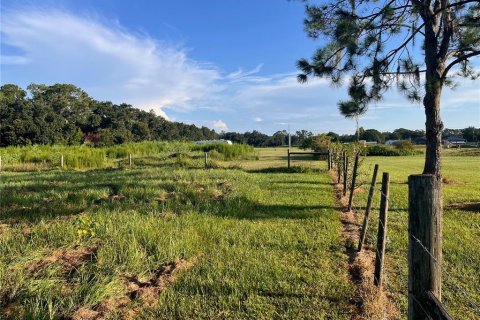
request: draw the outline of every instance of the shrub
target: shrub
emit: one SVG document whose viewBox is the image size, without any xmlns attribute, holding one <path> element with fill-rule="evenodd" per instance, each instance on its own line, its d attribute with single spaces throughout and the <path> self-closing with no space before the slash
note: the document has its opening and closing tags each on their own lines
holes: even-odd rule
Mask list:
<svg viewBox="0 0 480 320">
<path fill-rule="evenodd" d="M 414 150 L 414 146 L 413 143 L 407 140 L 403 140 L 394 146 L 397 148 L 397 149 L 403 152 L 410 152 Z"/>
<path fill-rule="evenodd" d="M 332 139 L 331 137 L 325 134 L 321 134 L 314 137 L 313 138 L 312 145 L 312 149 L 317 152 L 326 152 L 329 150 L 332 143 L 331 141 Z"/>
<path fill-rule="evenodd" d="M 368 146 L 367 151 L 367 155 L 370 156 L 403 156 L 414 155 L 418 153 L 419 152 L 415 151 L 413 146 L 408 140 L 407 142 L 409 143 L 404 146 L 396 147 L 385 145 L 376 145 Z"/>
</svg>

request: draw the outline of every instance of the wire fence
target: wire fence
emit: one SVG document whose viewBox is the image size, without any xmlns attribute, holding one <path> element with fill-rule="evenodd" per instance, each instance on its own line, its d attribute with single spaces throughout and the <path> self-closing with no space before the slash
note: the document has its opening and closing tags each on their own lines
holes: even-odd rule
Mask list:
<svg viewBox="0 0 480 320">
<path fill-rule="evenodd" d="M 473 295 L 462 284 L 461 276 L 447 269 L 445 265 L 409 230 L 408 217 L 408 193 L 401 189 L 408 185 L 394 183 L 394 188 L 390 190 L 390 194 L 383 194 L 381 184 L 374 187 L 374 203 L 370 220 L 370 227 L 367 233 L 366 241 L 368 250 L 374 251 L 378 258 L 381 254 L 373 243 L 374 233 L 379 228 L 386 230 L 386 239 L 385 270 L 382 283 L 384 290 L 389 293 L 388 297 L 403 318 L 408 314 L 408 305 L 404 302 L 408 301 L 409 282 L 408 269 L 408 241 L 417 244 L 430 257 L 434 264 L 441 270 L 442 282 L 442 290 L 448 297 L 446 301 L 448 305 L 454 302 L 456 306 L 461 305 L 468 308 L 468 313 L 474 317 L 480 319 L 480 304 Z M 355 184 L 353 188 L 354 192 L 370 185 L 374 164 L 370 163 L 365 166 L 365 158 L 361 156 Z M 373 214 L 378 207 L 380 197 L 385 197 L 389 214 L 386 225 Z M 360 198 L 359 194 L 353 199 L 351 210 L 363 217 L 365 206 L 361 205 L 364 198 Z M 412 294 L 410 298 L 423 310 L 427 318 L 432 319 L 427 305 Z M 462 263 L 452 256 L 443 249 L 443 255 L 442 259 L 451 263 Z M 335 165 L 332 170 L 342 167 L 341 174 L 343 175 L 342 157 L 334 160 Z M 349 189 L 354 174 L 349 169 L 347 185 Z M 468 265 L 462 265 L 460 269 L 464 269 Z M 352 169 L 350 162 L 347 168 Z"/>
</svg>

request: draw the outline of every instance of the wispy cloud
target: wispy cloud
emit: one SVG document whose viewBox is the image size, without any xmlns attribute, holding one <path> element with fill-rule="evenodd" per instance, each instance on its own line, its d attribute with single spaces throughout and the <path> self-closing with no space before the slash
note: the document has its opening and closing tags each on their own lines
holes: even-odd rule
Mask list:
<svg viewBox="0 0 480 320">
<path fill-rule="evenodd" d="M 51 9 L 25 8 L 21 10 L 8 10 L 2 12 L 2 43 L 21 50 L 25 55 L 10 57 L 2 57 L 2 64 L 20 64 L 24 66 L 22 77 L 29 78 L 29 82 L 43 82 L 46 76 L 53 81 L 79 83 L 94 96 L 105 99 L 111 99 L 117 102 L 129 102 L 145 109 L 154 109 L 159 112 L 164 107 L 191 109 L 195 107 L 190 103 L 195 99 L 201 99 L 221 90 L 217 80 L 221 77 L 219 72 L 214 66 L 189 59 L 186 51 L 173 45 L 161 42 L 144 35 L 137 34 L 126 30 L 117 23 L 107 23 L 95 18 L 75 15 L 68 12 Z"/>
<path fill-rule="evenodd" d="M 29 63 L 30 61 L 29 59 L 23 56 L 9 55 L 2 55 L 1 54 L 0 59 L 1 64 L 8 65 L 23 65 Z"/>
<path fill-rule="evenodd" d="M 351 133 L 355 131 L 353 122 L 340 117 L 337 110 L 337 101 L 347 98 L 345 87 L 331 87 L 327 80 L 314 79 L 305 84 L 298 84 L 295 72 L 263 75 L 261 62 L 251 69 L 240 68 L 232 72 L 222 71 L 213 64 L 196 61 L 190 58 L 189 51 L 177 44 L 164 42 L 141 33 L 126 29 L 117 22 L 106 21 L 97 16 L 84 16 L 61 10 L 27 7 L 16 10 L 2 10 L 1 28 L 2 54 L 2 80 L 19 84 L 24 86 L 32 82 L 52 84 L 56 82 L 73 83 L 84 89 L 95 98 L 129 103 L 146 110 L 152 109 L 167 118 L 207 125 L 219 131 L 235 130 L 240 131 L 252 130 L 252 124 L 258 131 L 273 132 L 289 125 L 292 130 L 306 129 L 316 132 L 335 130 L 342 133 Z M 370 126 L 385 130 L 401 126 L 413 128 L 423 127 L 424 117 L 421 105 L 410 103 L 395 90 L 391 90 L 382 101 L 370 107 L 369 114 L 361 120 Z M 480 98 L 479 81 L 473 82 L 461 82 L 456 90 L 445 89 L 442 103 L 446 110 L 469 106 L 474 114 L 449 113 L 457 126 L 480 118 Z"/>
</svg>

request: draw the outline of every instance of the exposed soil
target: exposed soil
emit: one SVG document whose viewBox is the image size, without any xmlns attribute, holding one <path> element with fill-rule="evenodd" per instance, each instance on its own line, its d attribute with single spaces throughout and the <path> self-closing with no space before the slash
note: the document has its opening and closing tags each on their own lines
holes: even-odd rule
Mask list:
<svg viewBox="0 0 480 320">
<path fill-rule="evenodd" d="M 32 277 L 33 277 L 46 267 L 52 264 L 61 264 L 61 273 L 64 275 L 68 275 L 82 265 L 95 259 L 95 255 L 100 244 L 96 243 L 86 247 L 63 248 L 55 250 L 48 256 L 27 266 L 26 269 Z M 21 304 L 17 301 L 5 299 L 4 301 L 0 301 L 0 319 L 2 315 L 9 317 L 15 315 L 21 314 L 23 311 Z M 70 294 L 72 289 L 66 286 L 61 290 L 66 294 Z M 3 304 L 3 311 L 2 308 L 2 302 Z"/>
<path fill-rule="evenodd" d="M 55 250 L 48 256 L 28 266 L 27 269 L 31 274 L 35 274 L 42 269 L 47 266 L 55 263 L 62 265 L 62 273 L 67 274 L 71 272 L 86 262 L 93 261 L 100 244 L 96 243 L 90 246 L 86 247 L 62 248 Z"/>
<path fill-rule="evenodd" d="M 446 176 L 442 177 L 442 182 L 443 184 L 452 185 L 465 184 L 461 182 L 448 177 L 444 177 Z"/>
<path fill-rule="evenodd" d="M 99 303 L 98 305 L 91 309 L 83 307 L 74 312 L 68 319 L 73 320 L 95 320 L 106 319 L 114 315 L 122 319 L 135 319 L 141 310 L 145 308 L 153 308 L 158 302 L 158 297 L 161 292 L 173 284 L 178 273 L 189 269 L 194 266 L 194 261 L 189 261 L 183 259 L 179 259 L 160 267 L 148 280 L 142 281 L 136 276 L 125 276 L 125 289 L 126 293 L 122 296 L 112 297 Z"/>
<path fill-rule="evenodd" d="M 345 240 L 346 253 L 348 257 L 348 263 L 346 267 L 349 271 L 350 279 L 355 286 L 355 290 L 350 301 L 355 310 L 350 320 L 361 320 L 400 319 L 400 315 L 394 304 L 393 300 L 389 299 L 389 295 L 375 286 L 373 276 L 374 272 L 375 252 L 364 247 L 363 252 L 357 252 L 357 248 L 361 226 L 356 212 L 346 210 L 348 203 L 348 191 L 346 196 L 343 196 L 343 185 L 340 183 L 336 183 L 337 179 L 336 172 L 331 171 L 332 178 L 334 182 L 334 187 L 337 199 L 342 211 L 340 217 L 343 227 L 341 235 Z"/>
<path fill-rule="evenodd" d="M 163 194 L 159 197 L 155 198 L 156 201 L 164 203 L 164 202 L 168 202 L 166 201 L 170 198 L 170 194 L 172 193 L 165 193 Z"/>
<path fill-rule="evenodd" d="M 232 191 L 233 189 L 233 183 L 227 180 L 224 181 L 218 184 L 218 187 L 222 189 L 223 191 L 227 193 Z"/>
</svg>

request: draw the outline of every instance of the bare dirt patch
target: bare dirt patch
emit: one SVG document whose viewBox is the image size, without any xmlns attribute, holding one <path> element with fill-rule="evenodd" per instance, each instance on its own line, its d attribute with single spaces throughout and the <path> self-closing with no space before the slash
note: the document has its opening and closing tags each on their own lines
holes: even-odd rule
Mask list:
<svg viewBox="0 0 480 320">
<path fill-rule="evenodd" d="M 48 256 L 28 266 L 27 269 L 31 274 L 35 274 L 47 266 L 53 264 L 60 264 L 62 267 L 62 273 L 67 274 L 71 272 L 83 264 L 95 259 L 95 255 L 99 247 L 98 242 L 87 247 L 62 248 L 55 250 Z"/>
<path fill-rule="evenodd" d="M 464 183 L 453 179 L 449 177 L 444 176 L 443 178 L 442 176 L 442 183 L 448 185 L 455 185 L 464 184 Z"/>
<path fill-rule="evenodd" d="M 122 296 L 112 297 L 99 303 L 98 305 L 91 309 L 82 307 L 72 314 L 68 319 L 73 320 L 95 320 L 106 319 L 114 315 L 122 319 L 135 319 L 141 310 L 145 308 L 153 308 L 158 302 L 158 297 L 160 293 L 174 283 L 176 277 L 180 272 L 185 271 L 193 267 L 195 261 L 189 261 L 182 259 L 178 259 L 157 269 L 149 279 L 141 280 L 136 276 L 125 276 L 125 288 L 126 294 Z M 134 307 L 130 307 L 133 303 Z"/>
</svg>

